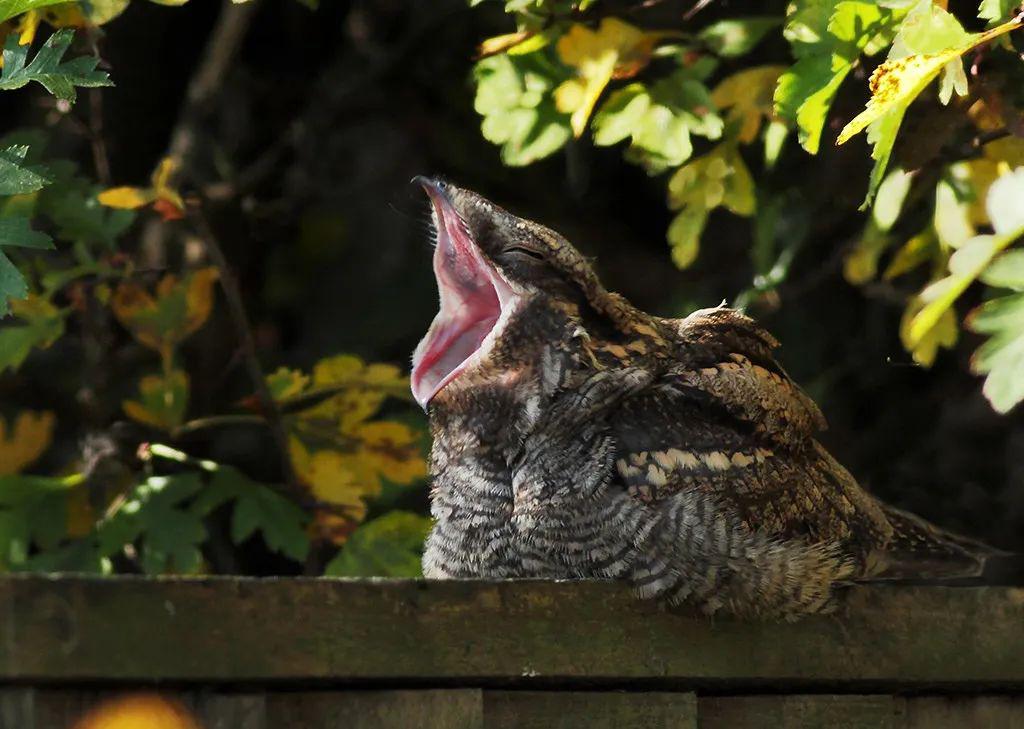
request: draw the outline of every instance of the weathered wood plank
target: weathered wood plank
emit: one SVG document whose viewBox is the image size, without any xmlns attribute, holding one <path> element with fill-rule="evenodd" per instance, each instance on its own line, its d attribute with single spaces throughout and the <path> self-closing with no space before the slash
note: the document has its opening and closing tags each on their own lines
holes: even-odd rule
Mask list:
<svg viewBox="0 0 1024 729">
<path fill-rule="evenodd" d="M 779 695 L 774 696 L 700 697 L 699 704 L 699 729 L 831 729 L 835 727 L 846 729 L 903 729 L 903 719 L 896 700 L 892 696 Z M 941 729 L 941 725 L 936 725 L 931 729 Z"/>
<path fill-rule="evenodd" d="M 0 578 L 0 679 L 43 680 L 51 683 L 87 680 L 221 682 L 307 679 L 403 683 L 412 680 L 451 684 L 536 686 L 648 681 L 648 687 L 769 686 L 794 690 L 842 685 L 843 691 L 924 687 L 951 683 L 970 689 L 1024 687 L 1024 590 L 1017 588 L 858 588 L 851 591 L 844 615 L 787 624 L 746 623 L 669 611 L 655 604 L 636 601 L 624 586 L 600 583 L 506 583 L 291 579 L 241 579 L 53 578 L 29 576 Z"/>
<path fill-rule="evenodd" d="M 485 691 L 484 696 L 485 729 L 652 729 L 697 729 L 697 700 L 693 693 L 647 692 L 630 692 Z"/>
<path fill-rule="evenodd" d="M 1018 729 L 1024 726 L 1024 697 L 981 696 L 977 697 L 929 697 L 909 698 L 905 700 L 905 729 Z"/>
<path fill-rule="evenodd" d="M 275 693 L 267 695 L 266 726 L 275 729 L 335 729 L 340 726 L 349 729 L 484 729 L 482 691 L 469 689 L 446 690 L 352 691 L 334 691 Z"/>
</svg>

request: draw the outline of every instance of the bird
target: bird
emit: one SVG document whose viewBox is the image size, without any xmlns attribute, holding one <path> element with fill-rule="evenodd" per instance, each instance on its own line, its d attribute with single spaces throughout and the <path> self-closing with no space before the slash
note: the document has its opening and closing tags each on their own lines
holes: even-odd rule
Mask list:
<svg viewBox="0 0 1024 729">
<path fill-rule="evenodd" d="M 726 306 L 696 310 L 684 318 L 653 317 L 603 287 L 590 261 L 556 231 L 509 212 L 476 193 L 437 179 L 416 177 L 429 197 L 435 241 L 432 264 L 439 291 L 440 309 L 413 354 L 411 387 L 414 398 L 427 411 L 432 438 L 430 457 L 432 528 L 423 547 L 423 574 L 430 579 L 598 579 L 626 581 L 638 596 L 742 618 L 791 619 L 834 610 L 843 587 L 864 580 L 938 580 L 978 576 L 990 558 L 1004 553 L 891 506 L 869 493 L 816 439 L 827 423 L 818 407 L 776 361 L 778 342 L 749 316 Z"/>
</svg>

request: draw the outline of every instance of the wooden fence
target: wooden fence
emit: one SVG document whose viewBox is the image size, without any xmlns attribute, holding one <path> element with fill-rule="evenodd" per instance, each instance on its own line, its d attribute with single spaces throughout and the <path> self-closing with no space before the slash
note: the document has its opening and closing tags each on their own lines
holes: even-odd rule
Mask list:
<svg viewBox="0 0 1024 729">
<path fill-rule="evenodd" d="M 0 578 L 0 729 L 66 729 L 93 703 L 121 693 L 139 690 L 166 692 L 190 706 L 206 729 L 252 729 L 550 727 L 667 727 L 715 729 L 835 727 L 901 729 L 1024 728 L 1024 589 L 876 587 L 852 589 L 840 614 L 791 624 L 737 622 L 636 601 L 623 586 L 603 583 L 506 582 L 502 583 L 369 580 L 207 578 L 97 578 L 28 576 Z"/>
</svg>

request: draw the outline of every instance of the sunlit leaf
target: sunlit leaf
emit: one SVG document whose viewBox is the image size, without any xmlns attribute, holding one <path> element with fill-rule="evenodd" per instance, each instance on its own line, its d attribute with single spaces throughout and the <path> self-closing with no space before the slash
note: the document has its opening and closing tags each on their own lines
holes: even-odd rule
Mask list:
<svg viewBox="0 0 1024 729">
<path fill-rule="evenodd" d="M 967 324 L 973 331 L 990 336 L 974 354 L 971 361 L 971 367 L 974 372 L 987 375 L 983 388 L 984 393 L 997 412 L 1006 413 L 1024 399 L 1024 293 L 1015 293 L 985 302 L 970 314 Z"/>
<path fill-rule="evenodd" d="M 477 87 L 473 108 L 483 117 L 481 130 L 485 139 L 502 147 L 502 161 L 509 166 L 524 166 L 549 155 L 561 148 L 571 136 L 568 115 L 558 113 L 551 95 L 553 88 L 568 75 L 568 71 L 561 67 L 544 52 L 540 51 L 523 55 L 502 54 L 483 59 L 474 66 L 474 77 Z"/>
<path fill-rule="evenodd" d="M 766 34 L 780 27 L 781 21 L 774 17 L 748 17 L 722 20 L 714 23 L 701 30 L 697 37 L 714 52 L 722 57 L 733 57 L 747 54 Z"/>
<path fill-rule="evenodd" d="M 871 76 L 871 97 L 865 110 L 847 124 L 837 137 L 837 144 L 842 144 L 869 126 L 869 141 L 873 146 L 873 156 L 876 160 L 864 205 L 870 203 L 885 171 L 894 141 L 904 114 L 910 104 L 937 76 L 950 61 L 960 62 L 960 56 L 982 43 L 987 42 L 1020 26 L 1020 21 L 1015 19 L 991 30 L 975 34 L 964 34 L 962 42 L 937 52 L 919 53 L 888 60 L 877 68 Z M 946 36 L 956 35 L 947 28 L 956 21 L 950 16 L 942 22 L 947 29 Z M 946 11 L 927 3 L 929 12 L 938 16 Z"/>
<path fill-rule="evenodd" d="M 632 140 L 626 157 L 644 165 L 650 174 L 655 174 L 685 162 L 692 153 L 691 133 L 715 140 L 721 136 L 724 126 L 722 119 L 715 113 L 711 96 L 703 83 L 680 71 L 660 80 L 649 88 L 639 83 L 631 84 L 612 93 L 593 119 L 594 143 L 603 146 L 614 144 L 628 138 Z"/>
<path fill-rule="evenodd" d="M 781 66 L 760 66 L 739 71 L 720 82 L 712 92 L 711 99 L 718 109 L 731 109 L 727 119 L 738 123 L 738 139 L 741 143 L 748 144 L 755 140 L 763 120 L 774 118 L 773 95 L 778 78 L 785 68 Z"/>
<path fill-rule="evenodd" d="M 4 22 L 16 16 L 29 11 L 60 3 L 67 2 L 67 0 L 0 0 L 0 23 Z"/>
<path fill-rule="evenodd" d="M 562 62 L 576 71 L 577 77 L 564 82 L 555 91 L 556 106 L 560 112 L 571 114 L 571 127 L 576 138 L 581 136 L 585 130 L 597 100 L 613 77 L 631 77 L 649 63 L 654 45 L 668 34 L 647 32 L 615 18 L 604 18 L 595 31 L 582 24 L 575 24 L 558 40 L 556 47 Z"/>
<path fill-rule="evenodd" d="M 791 4 L 784 33 L 791 43 L 798 61 L 780 76 L 774 98 L 777 114 L 796 123 L 800 143 L 810 153 L 817 154 L 826 117 L 838 89 L 862 54 L 870 56 L 880 52 L 891 40 L 900 21 L 906 13 L 906 8 L 888 7 L 869 0 L 852 0 L 837 3 L 830 0 Z"/>
<path fill-rule="evenodd" d="M 140 564 L 147 573 L 154 574 L 169 572 L 188 574 L 197 572 L 202 564 L 199 546 L 206 538 L 206 531 L 200 516 L 187 508 L 188 503 L 204 486 L 202 476 L 194 472 L 163 476 L 151 476 L 136 486 L 109 516 L 98 525 L 97 535 L 102 553 L 108 555 L 120 552 L 125 544 L 140 540 Z"/>
<path fill-rule="evenodd" d="M 903 345 L 911 354 L 915 362 L 929 368 L 934 362 L 940 347 L 950 349 L 954 347 L 958 338 L 958 328 L 955 314 L 952 309 L 946 309 L 939 315 L 934 324 L 922 335 L 916 336 L 911 333 L 912 323 L 925 305 L 920 299 L 914 298 L 909 302 L 901 320 L 900 335 Z"/>
<path fill-rule="evenodd" d="M 753 180 L 734 143 L 723 143 L 714 148 L 711 152 L 684 165 L 670 178 L 668 185 L 668 202 L 671 209 L 681 211 L 671 223 L 667 235 L 677 266 L 684 268 L 695 260 L 700 235 L 710 211 L 719 206 L 724 206 L 736 215 L 751 216 L 756 209 L 756 198 Z"/>
<path fill-rule="evenodd" d="M 361 526 L 353 532 L 338 555 L 325 567 L 325 574 L 333 576 L 364 577 L 379 576 L 413 578 L 421 576 L 421 563 L 422 545 L 431 527 L 431 519 L 405 511 L 392 511 Z"/>
<path fill-rule="evenodd" d="M 890 280 L 913 270 L 922 264 L 934 259 L 939 250 L 938 240 L 933 229 L 929 227 L 919 234 L 913 237 L 904 243 L 892 258 L 883 274 L 883 279 Z"/>
<path fill-rule="evenodd" d="M 52 412 L 38 412 L 25 411 L 20 412 L 8 430 L 8 422 L 0 415 L 0 476 L 18 473 L 39 458 L 47 449 L 51 442 L 56 419 Z"/>
</svg>

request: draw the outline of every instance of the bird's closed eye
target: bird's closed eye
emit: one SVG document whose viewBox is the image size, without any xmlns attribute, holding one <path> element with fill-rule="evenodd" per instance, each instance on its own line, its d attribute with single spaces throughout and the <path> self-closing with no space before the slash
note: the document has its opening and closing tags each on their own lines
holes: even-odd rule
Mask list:
<svg viewBox="0 0 1024 729">
<path fill-rule="evenodd" d="M 544 255 L 538 251 L 522 246 L 515 245 L 507 247 L 503 251 L 503 253 L 510 254 L 523 255 L 536 260 L 544 260 Z"/>
</svg>

